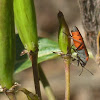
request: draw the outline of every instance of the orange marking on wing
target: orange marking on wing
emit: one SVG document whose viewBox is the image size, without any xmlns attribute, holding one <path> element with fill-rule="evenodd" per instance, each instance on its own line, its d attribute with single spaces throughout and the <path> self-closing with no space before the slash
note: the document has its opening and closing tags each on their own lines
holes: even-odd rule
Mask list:
<svg viewBox="0 0 100 100">
<path fill-rule="evenodd" d="M 78 50 L 82 50 L 84 48 L 84 42 L 82 37 L 78 31 L 77 32 L 72 32 L 73 41 L 76 48 L 78 48 L 80 46 L 80 48 Z M 82 45 L 81 44 L 82 44 Z M 80 45 L 81 45 L 81 46 Z"/>
</svg>

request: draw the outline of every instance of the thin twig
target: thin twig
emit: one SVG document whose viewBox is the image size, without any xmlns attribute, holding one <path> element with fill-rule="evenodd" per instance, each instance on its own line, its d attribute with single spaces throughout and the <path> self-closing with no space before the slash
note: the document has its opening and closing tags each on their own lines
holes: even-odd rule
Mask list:
<svg viewBox="0 0 100 100">
<path fill-rule="evenodd" d="M 40 65 L 39 66 L 39 76 L 45 90 L 48 98 L 48 100 L 56 100 L 56 99 L 51 88 L 49 83 Z"/>
<path fill-rule="evenodd" d="M 34 78 L 35 90 L 37 95 L 39 96 L 40 100 L 42 100 L 41 96 L 40 87 L 39 81 L 38 70 L 38 66 L 37 61 L 38 51 L 35 52 L 31 51 L 29 53 L 29 57 L 32 63 L 33 73 Z"/>
</svg>

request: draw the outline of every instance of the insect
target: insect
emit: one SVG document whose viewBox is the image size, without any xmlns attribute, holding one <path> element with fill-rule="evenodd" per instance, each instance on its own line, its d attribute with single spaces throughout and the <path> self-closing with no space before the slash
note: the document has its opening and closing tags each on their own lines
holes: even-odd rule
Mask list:
<svg viewBox="0 0 100 100">
<path fill-rule="evenodd" d="M 84 67 L 86 64 L 89 58 L 89 55 L 84 42 L 83 38 L 78 29 L 76 26 L 74 26 L 71 32 L 72 34 L 72 36 L 71 36 L 73 40 L 74 45 L 76 49 L 72 49 L 77 53 L 77 58 L 78 64 L 79 66 L 79 62 L 82 67 L 82 72 L 79 74 L 81 75 L 83 71 L 83 67 L 84 68 L 88 71 L 93 75 L 93 73 L 92 73 L 87 69 Z M 75 60 L 75 59 L 74 58 L 74 60 Z"/>
</svg>

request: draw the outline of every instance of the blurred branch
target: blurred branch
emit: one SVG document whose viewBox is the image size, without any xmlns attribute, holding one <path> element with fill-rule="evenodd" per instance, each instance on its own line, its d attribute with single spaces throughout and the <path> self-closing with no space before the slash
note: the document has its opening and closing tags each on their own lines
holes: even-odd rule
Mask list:
<svg viewBox="0 0 100 100">
<path fill-rule="evenodd" d="M 56 100 L 56 99 L 51 88 L 49 83 L 40 65 L 39 63 L 39 76 L 43 86 L 47 95 L 48 99 L 49 100 Z"/>
<path fill-rule="evenodd" d="M 99 52 L 100 46 L 100 42 L 99 44 L 100 38 L 100 33 L 99 31 L 97 38 L 97 51 L 96 60 L 99 66 L 100 66 L 100 50 Z"/>
</svg>

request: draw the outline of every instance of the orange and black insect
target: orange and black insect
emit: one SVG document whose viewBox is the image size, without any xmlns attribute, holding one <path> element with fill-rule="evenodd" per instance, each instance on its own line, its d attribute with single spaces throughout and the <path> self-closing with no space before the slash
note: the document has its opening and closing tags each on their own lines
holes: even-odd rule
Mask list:
<svg viewBox="0 0 100 100">
<path fill-rule="evenodd" d="M 83 68 L 86 64 L 89 58 L 89 55 L 87 50 L 82 36 L 79 31 L 77 27 L 74 26 L 71 32 L 72 34 L 72 36 L 71 36 L 73 40 L 74 45 L 76 49 L 73 50 L 77 53 L 77 60 L 78 58 L 77 62 L 78 60 L 78 64 L 79 66 L 79 62 L 82 67 L 82 72 L 83 70 Z M 88 71 L 92 74 L 89 70 Z M 85 69 L 87 70 L 86 67 Z M 81 74 L 80 73 L 80 75 L 81 75 Z"/>
</svg>

